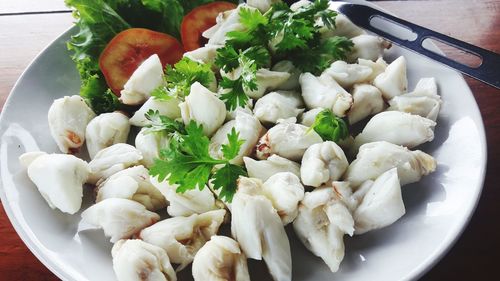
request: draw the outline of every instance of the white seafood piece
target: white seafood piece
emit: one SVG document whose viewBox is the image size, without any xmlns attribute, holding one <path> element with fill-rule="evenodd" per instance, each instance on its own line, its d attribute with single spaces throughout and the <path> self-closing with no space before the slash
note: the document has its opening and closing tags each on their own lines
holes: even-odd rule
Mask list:
<svg viewBox="0 0 500 281">
<path fill-rule="evenodd" d="M 301 0 L 294 2 L 290 5 L 290 9 L 295 12 L 296 11 L 303 7 L 305 7 L 313 3 L 310 2 L 312 1 L 306 0 Z"/>
<path fill-rule="evenodd" d="M 352 93 L 353 99 L 353 104 L 347 115 L 350 124 L 354 124 L 358 122 L 371 115 L 376 114 L 384 110 L 385 104 L 380 91 L 375 87 L 371 85 L 367 84 L 358 84 L 354 86 Z"/>
<path fill-rule="evenodd" d="M 284 60 L 276 63 L 271 69 L 273 71 L 282 72 L 286 72 L 290 74 L 290 76 L 284 83 L 277 87 L 277 89 L 282 90 L 295 90 L 299 88 L 300 87 L 299 80 L 299 79 L 301 72 L 299 68 L 295 67 L 291 61 Z"/>
<path fill-rule="evenodd" d="M 224 124 L 215 134 L 211 139 L 209 149 L 211 155 L 219 159 L 223 159 L 222 146 L 229 143 L 227 136 L 233 128 L 239 133 L 239 139 L 244 140 L 244 142 L 241 146 L 237 156 L 230 161 L 232 164 L 243 165 L 243 157 L 251 154 L 264 129 L 264 128 L 256 117 L 243 111 L 237 111 L 235 119 Z"/>
<path fill-rule="evenodd" d="M 329 75 L 322 75 L 317 77 L 310 73 L 302 73 L 299 79 L 301 85 L 302 93 L 307 108 L 311 109 L 321 107 L 331 109 L 334 114 L 340 117 L 344 117 L 350 108 L 351 108 L 353 100 L 351 95 L 344 89 Z"/>
<path fill-rule="evenodd" d="M 307 126 L 307 127 L 311 127 L 314 123 L 317 115 L 322 111 L 325 109 L 323 108 L 319 107 L 310 110 L 303 113 L 301 117 L 301 124 Z"/>
<path fill-rule="evenodd" d="M 372 186 L 374 182 L 373 180 L 367 180 L 362 183 L 359 187 L 357 187 L 356 191 L 351 194 L 350 199 L 352 203 L 352 208 L 350 208 L 352 214 L 353 213 L 354 215 L 355 210 L 361 203 L 363 199 L 368 192 Z"/>
<path fill-rule="evenodd" d="M 373 81 L 377 76 L 385 71 L 388 65 L 382 57 L 380 57 L 375 61 L 359 58 L 358 60 L 358 64 L 364 66 L 370 67 L 372 69 L 372 73 L 367 77 L 367 81 L 371 83 L 373 82 Z"/>
<path fill-rule="evenodd" d="M 153 54 L 147 59 L 139 65 L 139 66 L 133 73 L 129 79 L 125 84 L 123 90 L 121 90 L 121 95 L 119 99 L 122 103 L 129 105 L 138 105 L 144 103 L 150 96 L 151 92 L 162 84 L 163 80 L 163 68 L 160 60 L 157 54 Z"/>
<path fill-rule="evenodd" d="M 36 186 L 41 195 L 52 209 L 58 209 L 64 213 L 73 214 L 79 211 L 82 203 L 83 189 L 83 185 L 86 181 L 89 175 L 90 171 L 88 163 L 72 155 L 60 154 L 48 154 L 40 152 L 36 153 L 31 152 L 27 154 L 23 154 L 20 158 L 21 161 L 28 164 L 27 169 L 27 174 L 31 180 Z"/>
<path fill-rule="evenodd" d="M 197 49 L 184 53 L 183 57 L 187 57 L 192 60 L 202 63 L 213 65 L 216 56 L 217 50 L 218 49 L 224 46 L 222 45 L 216 45 L 206 44 L 206 45 Z"/>
<path fill-rule="evenodd" d="M 175 217 L 163 220 L 155 224 L 144 229 L 140 233 L 140 238 L 146 242 L 160 247 L 166 251 L 172 263 L 180 264 L 177 272 L 192 262 L 194 257 L 198 251 L 212 236 L 217 234 L 218 230 L 224 219 L 226 212 L 223 208 L 201 214 L 194 214 L 188 217 Z"/>
<path fill-rule="evenodd" d="M 250 97 L 254 99 L 258 99 L 262 97 L 268 91 L 276 89 L 286 82 L 290 78 L 291 74 L 286 72 L 274 71 L 267 69 L 262 68 L 257 70 L 256 77 L 257 83 L 256 81 L 257 86 L 257 90 L 251 90 L 244 87 L 245 93 Z"/>
<path fill-rule="evenodd" d="M 382 57 L 385 49 L 389 49 L 391 46 L 390 42 L 380 37 L 366 34 L 362 34 L 352 38 L 351 39 L 354 45 L 352 50 L 348 57 L 348 61 L 355 61 L 360 58 L 368 60 L 375 61 L 380 57 Z"/>
<path fill-rule="evenodd" d="M 305 152 L 302 159 L 300 173 L 301 171 L 301 179 L 304 185 L 310 185 L 308 186 L 318 187 L 328 182 L 335 181 L 339 179 L 345 172 L 349 164 L 343 151 L 335 142 L 329 141 L 324 142 L 311 145 Z"/>
<path fill-rule="evenodd" d="M 250 281 L 250 278 L 246 258 L 244 254 L 240 249 L 239 244 L 234 240 L 228 237 L 214 235 L 198 252 L 194 258 L 192 266 L 192 274 L 195 281 L 220 281 L 224 280 L 245 281 Z"/>
<path fill-rule="evenodd" d="M 187 125 L 192 120 L 196 121 L 197 124 L 203 126 L 203 131 L 205 135 L 209 136 L 213 135 L 218 128 L 223 124 L 226 116 L 226 108 L 224 102 L 219 99 L 215 94 L 196 81 L 191 87 L 190 94 L 185 99 L 185 101 L 179 104 L 183 121 Z"/>
<path fill-rule="evenodd" d="M 113 112 L 111 113 L 103 113 L 91 120 L 86 129 L 87 150 L 91 159 L 93 159 L 98 152 L 103 149 L 117 143 L 126 143 L 130 129 L 129 118 L 124 114 L 120 112 Z"/>
<path fill-rule="evenodd" d="M 353 191 L 350 182 L 346 181 L 333 181 L 319 188 L 333 188 L 333 191 L 336 193 L 337 199 L 341 201 L 348 209 L 352 214 L 359 205 L 362 198 L 366 193 L 356 195 Z M 357 190 L 357 192 L 361 190 Z"/>
<path fill-rule="evenodd" d="M 304 104 L 301 97 L 299 93 L 292 91 L 275 91 L 268 94 L 257 100 L 253 111 L 255 115 L 261 122 L 270 123 L 276 123 L 280 119 L 286 119 L 292 117 L 296 117 L 304 111 Z"/>
<path fill-rule="evenodd" d="M 316 189 L 311 192 L 306 192 L 299 208 L 299 213 L 293 224 L 295 232 L 303 244 L 308 249 L 315 255 L 323 259 L 332 272 L 336 272 L 340 264 L 344 257 L 344 243 L 343 238 L 345 234 L 352 236 L 354 231 L 354 221 L 348 207 L 343 203 L 341 194 L 333 187 L 322 187 Z"/>
<path fill-rule="evenodd" d="M 300 165 L 295 162 L 282 157 L 278 155 L 273 154 L 265 160 L 261 160 L 259 161 L 249 157 L 244 157 L 243 160 L 248 173 L 248 176 L 252 178 L 257 178 L 265 181 L 269 178 L 275 174 L 283 172 L 289 172 L 299 177 L 300 175 Z"/>
<path fill-rule="evenodd" d="M 169 143 L 169 136 L 160 132 L 150 132 L 146 133 L 147 128 L 142 128 L 137 135 L 135 139 L 135 144 L 136 148 L 140 151 L 143 157 L 142 162 L 148 169 L 154 164 L 155 159 L 159 158 L 160 149 L 167 147 Z"/>
<path fill-rule="evenodd" d="M 434 140 L 434 128 L 436 124 L 434 121 L 420 116 L 398 111 L 386 111 L 377 114 L 370 119 L 360 134 L 355 137 L 354 146 L 355 149 L 366 143 L 378 141 L 385 141 L 410 148 L 415 147 L 423 143 Z"/>
<path fill-rule="evenodd" d="M 396 221 L 405 214 L 405 208 L 401 193 L 401 189 L 396 168 L 387 171 L 378 177 L 368 190 L 353 215 L 355 223 L 355 234 L 361 234 L 376 229 L 382 228 L 390 225 Z"/>
<path fill-rule="evenodd" d="M 321 38 L 325 39 L 336 36 L 343 36 L 349 38 L 355 37 L 360 35 L 365 34 L 365 31 L 354 24 L 349 20 L 349 18 L 339 12 L 335 18 L 335 28 L 331 29 L 324 27 L 322 23 L 320 30 Z M 335 10 L 331 6 L 330 9 Z"/>
<path fill-rule="evenodd" d="M 29 166 L 34 160 L 43 155 L 47 155 L 47 153 L 42 151 L 32 151 L 24 153 L 23 154 L 19 156 L 19 161 L 21 165 L 25 168 L 28 168 Z"/>
<path fill-rule="evenodd" d="M 290 78 L 291 74 L 286 72 L 274 71 L 265 68 L 257 69 L 256 76 L 256 81 L 257 89 L 252 90 L 244 86 L 243 89 L 246 95 L 253 99 L 257 99 L 261 98 L 264 94 L 270 91 L 274 90 L 278 88 Z M 226 77 L 232 80 L 238 79 L 242 73 L 242 69 L 243 68 L 239 67 L 227 73 L 222 70 L 220 72 L 222 77 Z M 229 89 L 224 89 L 221 94 L 222 94 Z"/>
<path fill-rule="evenodd" d="M 50 131 L 52 136 L 62 153 L 71 153 L 78 152 L 85 140 L 85 130 L 91 119 L 95 117 L 95 114 L 81 97 L 77 95 L 72 96 L 67 96 L 54 100 L 48 112 L 48 122 Z"/>
<path fill-rule="evenodd" d="M 240 245 L 242 250 L 248 258 L 259 260 L 264 259 L 273 279 L 277 281 L 291 281 L 291 255 L 289 242 L 282 222 L 277 212 L 274 208 L 270 200 L 264 196 L 259 194 L 262 189 L 250 184 L 239 184 L 238 189 L 233 198 L 232 204 L 231 229 L 232 235 Z M 244 178 L 239 178 L 241 182 Z"/>
<path fill-rule="evenodd" d="M 156 177 L 150 177 L 150 182 L 162 193 L 169 203 L 167 210 L 168 214 L 173 217 L 180 216 L 189 216 L 195 214 L 201 214 L 212 210 L 216 210 L 221 208 L 217 202 L 213 194 L 208 187 L 205 186 L 202 190 L 198 189 L 198 188 L 186 191 L 182 193 L 177 193 L 176 190 L 178 186 L 169 184 L 166 180 L 161 182 L 160 183 Z"/>
<path fill-rule="evenodd" d="M 344 176 L 345 180 L 350 182 L 353 187 L 357 187 L 367 180 L 374 180 L 385 172 L 395 167 L 398 169 L 398 175 L 401 185 L 403 185 L 419 181 L 423 175 L 427 175 L 436 169 L 436 162 L 433 157 L 419 150 L 411 151 L 407 148 L 383 141 L 379 141 L 365 144 L 361 146 L 355 160 L 349 166 Z"/>
<path fill-rule="evenodd" d="M 268 11 L 271 7 L 273 4 L 281 2 L 281 0 L 247 0 L 246 2 L 248 6 L 256 8 L 262 13 L 264 13 Z"/>
<path fill-rule="evenodd" d="M 202 36 L 208 39 L 208 45 L 224 45 L 226 40 L 226 33 L 232 31 L 242 31 L 245 27 L 240 23 L 240 19 L 239 12 L 242 6 L 249 9 L 255 9 L 244 5 L 240 5 L 235 9 L 222 12 L 216 17 L 216 24 L 202 33 Z"/>
<path fill-rule="evenodd" d="M 114 244 L 112 250 L 113 264 L 113 268 L 118 281 L 142 281 L 146 280 L 151 281 L 176 281 L 177 279 L 176 274 L 171 264 L 168 256 L 164 250 L 156 246 L 149 244 L 137 239 L 131 240 L 120 240 Z"/>
<path fill-rule="evenodd" d="M 390 107 L 386 110 L 395 110 L 409 113 L 417 115 L 436 121 L 441 105 L 441 99 L 437 92 L 437 86 L 434 78 L 422 78 L 417 84 L 413 92 L 394 97 L 389 102 Z"/>
<path fill-rule="evenodd" d="M 132 200 L 120 198 L 108 198 L 93 205 L 84 211 L 81 215 L 84 222 L 98 228 L 102 228 L 106 237 L 110 237 L 110 241 L 114 243 L 121 239 L 126 239 L 137 233 L 144 228 L 153 224 L 160 219 L 159 215 L 146 209 L 144 205 Z"/>
<path fill-rule="evenodd" d="M 249 99 L 244 107 L 239 106 L 239 105 L 233 110 L 228 110 L 226 116 L 226 121 L 234 120 L 236 117 L 238 111 L 242 111 L 251 115 L 253 115 L 253 100 L 251 99 Z M 226 90 L 223 90 L 219 92 L 223 92 Z"/>
<path fill-rule="evenodd" d="M 293 161 L 300 161 L 306 149 L 313 144 L 322 142 L 322 138 L 314 131 L 303 125 L 291 123 L 279 123 L 262 136 L 256 146 L 257 159 L 266 159 L 273 154 L 275 154 Z"/>
<path fill-rule="evenodd" d="M 368 79 L 373 71 L 370 67 L 357 64 L 349 64 L 343 61 L 336 61 L 331 64 L 331 66 L 324 71 L 322 75 L 329 75 L 334 79 L 344 88 L 350 88 L 355 84 L 369 81 Z"/>
<path fill-rule="evenodd" d="M 421 78 L 418 82 L 416 86 L 415 85 L 414 93 L 431 97 L 439 97 L 438 93 L 438 89 L 436 81 L 434 77 L 431 77 L 427 78 Z"/>
<path fill-rule="evenodd" d="M 99 151 L 89 163 L 91 173 L 87 182 L 95 185 L 100 180 L 104 180 L 113 174 L 132 166 L 139 165 L 141 160 L 143 159 L 141 152 L 131 145 L 123 143 L 118 143 Z"/>
<path fill-rule="evenodd" d="M 275 174 L 265 181 L 262 186 L 263 194 L 265 196 L 271 201 L 273 206 L 278 213 L 284 225 L 291 223 L 296 217 L 298 213 L 298 208 L 299 202 L 304 198 L 304 187 L 300 181 L 299 177 L 292 173 L 288 172 L 281 172 Z"/>
<path fill-rule="evenodd" d="M 108 198 L 121 198 L 133 200 L 140 203 L 145 206 L 148 210 L 153 211 L 161 209 L 167 206 L 167 202 L 162 194 L 149 180 L 149 171 L 144 166 L 140 165 L 123 170 L 116 173 L 111 176 L 97 186 L 96 202 L 99 202 Z"/>
<path fill-rule="evenodd" d="M 130 119 L 130 124 L 136 126 L 143 127 L 151 124 L 150 120 L 146 119 L 145 114 L 150 110 L 158 111 L 160 115 L 166 116 L 172 119 L 176 119 L 181 117 L 181 114 L 179 106 L 180 100 L 173 97 L 167 100 L 162 100 L 150 97 L 134 114 Z"/>
<path fill-rule="evenodd" d="M 406 70 L 406 59 L 402 56 L 401 56 L 395 60 L 387 67 L 385 71 L 376 77 L 373 83 L 381 92 L 384 98 L 389 100 L 394 97 L 402 94 L 407 91 L 408 84 Z"/>
</svg>

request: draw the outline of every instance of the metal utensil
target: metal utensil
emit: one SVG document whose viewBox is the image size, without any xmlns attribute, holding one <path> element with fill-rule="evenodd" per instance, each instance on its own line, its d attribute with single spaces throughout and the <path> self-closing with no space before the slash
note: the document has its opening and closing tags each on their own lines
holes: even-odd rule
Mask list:
<svg viewBox="0 0 500 281">
<path fill-rule="evenodd" d="M 500 90 L 500 55 L 470 44 L 431 30 L 409 22 L 367 6 L 342 2 L 332 2 L 331 5 L 339 12 L 345 15 L 355 24 L 387 39 L 398 45 L 423 55 L 457 70 L 464 74 L 490 85 Z M 432 51 L 424 47 L 423 42 L 427 39 L 433 39 L 479 57 L 482 59 L 482 63 L 476 67 L 471 67 Z M 411 31 L 417 35 L 416 39 L 412 40 L 406 40 L 389 33 L 388 31 L 379 29 L 372 25 L 372 18 L 379 17 Z"/>
</svg>

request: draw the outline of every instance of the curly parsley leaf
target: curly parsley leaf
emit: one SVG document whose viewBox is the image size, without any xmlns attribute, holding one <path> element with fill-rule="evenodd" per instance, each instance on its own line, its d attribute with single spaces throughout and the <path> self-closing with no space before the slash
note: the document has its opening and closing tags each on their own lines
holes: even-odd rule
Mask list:
<svg viewBox="0 0 500 281">
<path fill-rule="evenodd" d="M 241 65 L 243 60 L 250 61 L 254 64 L 256 69 L 261 68 L 269 67 L 271 62 L 271 57 L 269 51 L 265 47 L 261 46 L 256 46 L 250 47 L 244 50 L 237 51 L 232 45 L 227 45 L 223 47 L 218 49 L 215 60 L 215 65 L 220 68 L 227 73 L 237 68 Z"/>
<path fill-rule="evenodd" d="M 154 110 L 150 109 L 146 114 L 145 112 L 145 118 L 152 123 L 146 126 L 145 133 L 164 132 L 162 133 L 172 133 L 176 132 L 183 133 L 185 132 L 184 125 L 183 123 L 173 120 L 167 116 L 161 115 L 158 110 Z"/>
<path fill-rule="evenodd" d="M 239 54 L 237 50 L 231 45 L 225 45 L 224 47 L 217 49 L 216 57 L 214 62 L 216 66 L 223 70 L 225 72 L 229 72 L 235 69 L 239 66 Z"/>
<path fill-rule="evenodd" d="M 313 4 L 308 5 L 304 5 L 302 6 L 294 12 L 294 17 L 306 19 L 312 21 L 316 18 L 318 18 L 319 14 L 325 11 L 331 11 L 335 13 L 336 16 L 336 13 L 332 10 L 328 10 L 329 4 L 329 0 L 317 0 L 312 3 Z"/>
<path fill-rule="evenodd" d="M 313 130 L 321 136 L 324 141 L 332 141 L 336 142 L 344 139 L 348 137 L 349 135 L 347 123 L 341 118 L 335 116 L 331 110 L 326 109 L 317 114 L 313 124 L 309 130 Z"/>
<path fill-rule="evenodd" d="M 245 49 L 251 46 L 260 45 L 265 45 L 267 41 L 265 34 L 265 27 L 268 23 L 268 18 L 261 13 L 258 9 L 252 8 L 248 8 L 242 7 L 239 11 L 240 23 L 243 27 L 243 30 L 230 31 L 226 34 L 227 38 L 227 44 L 231 45 L 239 49 Z"/>
<path fill-rule="evenodd" d="M 271 57 L 270 53 L 265 47 L 259 46 L 254 46 L 249 48 L 248 48 L 242 52 L 239 59 L 240 59 L 240 64 L 242 63 L 241 60 L 245 60 L 252 61 L 252 64 L 254 64 L 256 69 L 263 68 L 267 68 L 270 66 L 271 62 Z"/>
<path fill-rule="evenodd" d="M 154 90 L 151 94 L 155 99 L 164 100 L 168 100 L 172 98 L 178 98 L 182 99 L 190 93 L 191 84 L 198 82 L 207 87 L 213 82 L 215 81 L 215 76 L 211 69 L 210 65 L 194 61 L 187 57 L 184 57 L 173 66 L 169 65 L 166 66 L 165 71 L 164 83 Z"/>
<path fill-rule="evenodd" d="M 166 85 L 160 85 L 151 92 L 151 95 L 155 100 L 166 101 L 170 100 L 175 97 L 171 94 L 170 89 L 167 88 Z"/>
<path fill-rule="evenodd" d="M 175 133 L 175 137 L 172 138 L 168 147 L 161 150 L 160 158 L 155 160 L 155 164 L 151 168 L 149 173 L 153 176 L 157 176 L 160 181 L 166 180 L 171 184 L 179 185 L 176 191 L 180 193 L 197 188 L 203 189 L 208 182 L 212 179 L 216 189 L 220 189 L 220 197 L 229 202 L 236 191 L 237 180 L 240 175 L 246 175 L 244 168 L 229 163 L 229 161 L 236 157 L 244 141 L 239 139 L 239 135 L 234 128 L 228 135 L 228 143 L 222 147 L 224 159 L 215 159 L 210 156 L 209 151 L 209 145 L 210 141 L 208 137 L 204 135 L 202 126 L 198 126 L 193 120 L 185 128 L 185 133 Z M 224 165 L 213 173 L 216 165 Z"/>
<path fill-rule="evenodd" d="M 223 76 L 223 80 L 220 81 L 220 86 L 224 89 L 230 89 L 227 91 L 220 95 L 220 99 L 225 103 L 226 109 L 230 111 L 235 110 L 238 106 L 243 107 L 248 103 L 249 97 L 245 94 L 243 86 L 241 79 L 233 80 Z"/>
<path fill-rule="evenodd" d="M 239 13 L 240 19 L 240 23 L 246 28 L 247 32 L 250 31 L 250 32 L 257 29 L 260 25 L 265 25 L 268 23 L 268 19 L 266 16 L 262 15 L 260 11 L 258 9 L 242 8 L 241 8 Z"/>
<path fill-rule="evenodd" d="M 320 11 L 318 14 L 319 17 L 323 23 L 324 27 L 325 26 L 329 29 L 334 29 L 336 28 L 335 19 L 337 15 L 337 14 L 335 11 L 327 9 L 328 10 Z"/>
<path fill-rule="evenodd" d="M 228 110 L 234 110 L 239 106 L 244 107 L 249 99 L 245 91 L 254 91 L 258 89 L 257 80 L 257 69 L 264 67 L 270 63 L 270 55 L 267 49 L 257 46 L 254 47 L 251 47 L 241 52 L 235 57 L 230 58 L 234 61 L 222 62 L 223 58 L 219 57 L 219 63 L 223 63 L 222 67 L 224 71 L 224 66 L 236 65 L 238 69 L 236 69 L 238 77 L 234 80 L 227 77 L 223 77 L 220 83 L 221 88 L 230 90 L 225 92 L 219 98 L 224 101 Z M 225 52 L 232 48 L 227 48 Z"/>
<path fill-rule="evenodd" d="M 315 33 L 315 29 L 314 24 L 304 19 L 295 19 L 292 15 L 288 15 L 283 19 L 279 18 L 272 22 L 270 30 L 271 30 L 272 42 L 275 42 L 274 47 L 277 53 L 280 53 L 292 50 L 296 50 L 298 49 L 302 50 L 306 49 L 308 45 L 308 41 L 312 39 Z"/>
<path fill-rule="evenodd" d="M 287 59 L 304 72 L 311 72 L 317 75 L 327 68 L 336 60 L 345 59 L 353 46 L 352 41 L 344 37 L 333 37 L 322 40 L 319 31 L 319 21 L 327 28 L 331 29 L 335 28 L 335 21 L 337 14 L 335 11 L 328 9 L 328 0 L 316 0 L 312 4 L 301 7 L 297 11 L 292 11 L 288 6 L 281 4 L 276 4 L 272 6 L 272 14 L 267 29 L 271 39 L 272 47 L 275 51 L 277 59 Z"/>
<path fill-rule="evenodd" d="M 328 9 L 328 0 L 315 0 L 312 4 L 303 6 L 293 12 L 287 5 L 279 4 L 273 5 L 272 10 L 273 11 L 268 29 L 269 33 L 274 42 L 274 47 L 277 53 L 291 51 L 304 50 L 310 47 L 310 41 L 316 37 L 318 33 L 318 28 L 316 25 L 316 20 L 321 19 L 324 25 L 328 28 L 333 28 L 335 25 L 336 12 Z"/>
<path fill-rule="evenodd" d="M 216 171 L 214 175 L 214 179 L 212 183 L 215 190 L 220 190 L 219 197 L 227 202 L 232 202 L 233 197 L 237 190 L 237 181 L 240 176 L 247 176 L 247 174 L 243 167 L 231 164 L 227 164 L 220 169 Z"/>
<path fill-rule="evenodd" d="M 288 58 L 293 64 L 304 72 L 310 72 L 316 75 L 318 75 L 330 66 L 335 60 L 345 60 L 347 56 L 351 51 L 354 45 L 349 38 L 336 36 L 335 37 L 331 37 L 319 43 L 311 45 L 307 52 L 292 52 L 288 53 Z"/>
<path fill-rule="evenodd" d="M 234 127 L 233 127 L 231 131 L 227 136 L 228 142 L 228 144 L 223 144 L 221 150 L 225 159 L 234 159 L 238 154 L 242 144 L 246 141 L 245 140 L 239 139 L 239 131 L 238 133 Z"/>
</svg>

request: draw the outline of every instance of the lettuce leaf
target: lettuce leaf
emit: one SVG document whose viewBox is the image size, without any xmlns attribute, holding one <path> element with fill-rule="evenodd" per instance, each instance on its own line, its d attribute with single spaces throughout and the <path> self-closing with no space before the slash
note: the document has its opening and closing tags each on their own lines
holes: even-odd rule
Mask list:
<svg viewBox="0 0 500 281">
<path fill-rule="evenodd" d="M 108 87 L 104 78 L 99 68 L 98 62 L 99 56 L 109 41 L 118 33 L 130 27 L 130 25 L 117 14 L 107 3 L 102 0 L 66 0 L 66 5 L 75 8 L 73 15 L 77 20 L 76 24 L 79 28 L 79 32 L 70 38 L 67 45 L 69 50 L 73 52 L 72 58 L 75 62 L 80 75 L 81 83 L 81 87 L 80 94 L 97 114 L 114 111 L 119 108 L 119 102 L 115 95 L 108 91 Z"/>
</svg>

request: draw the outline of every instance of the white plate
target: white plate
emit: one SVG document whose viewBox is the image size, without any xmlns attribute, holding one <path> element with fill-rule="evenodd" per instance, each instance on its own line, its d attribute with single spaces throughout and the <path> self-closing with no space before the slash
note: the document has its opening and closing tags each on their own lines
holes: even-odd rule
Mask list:
<svg viewBox="0 0 500 281">
<path fill-rule="evenodd" d="M 404 186 L 403 193 L 407 214 L 392 226 L 360 236 L 346 239 L 346 255 L 338 273 L 332 274 L 321 260 L 308 252 L 295 238 L 291 237 L 294 280 L 415 280 L 424 273 L 443 256 L 462 232 L 473 212 L 481 191 L 486 167 L 486 146 L 484 130 L 479 110 L 471 92 L 461 75 L 425 58 L 394 46 L 385 58 L 391 61 L 399 55 L 404 55 L 408 62 L 409 85 L 411 90 L 420 77 L 437 77 L 440 93 L 444 102 L 439 117 L 434 141 L 419 148 L 435 156 L 437 163 L 437 171 L 416 184 Z M 47 122 L 47 112 L 53 100 L 62 96 L 78 94 L 79 81 L 76 69 L 67 52 L 65 43 L 75 28 L 62 35 L 39 55 L 28 68 L 17 83 L 4 107 L 0 121 L 1 150 L 0 159 L 2 189 L 0 193 L 4 207 L 18 234 L 30 249 L 51 271 L 64 280 L 116 280 L 113 273 L 110 253 L 111 245 L 101 231 L 76 233 L 80 219 L 79 214 L 71 216 L 49 208 L 18 162 L 18 156 L 27 151 L 39 149 L 49 152 L 59 152 L 50 135 Z M 261 272 L 254 261 L 250 265 L 254 280 L 265 280 L 270 277 L 258 278 L 255 272 Z M 82 209 L 92 203 L 87 199 Z"/>
</svg>

